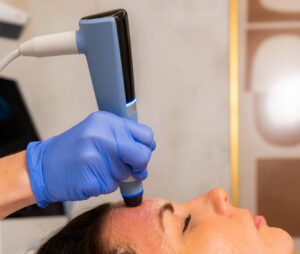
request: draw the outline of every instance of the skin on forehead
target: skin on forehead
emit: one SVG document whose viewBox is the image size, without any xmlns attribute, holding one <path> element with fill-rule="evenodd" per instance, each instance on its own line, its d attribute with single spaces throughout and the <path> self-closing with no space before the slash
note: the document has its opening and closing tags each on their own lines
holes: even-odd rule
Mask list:
<svg viewBox="0 0 300 254">
<path fill-rule="evenodd" d="M 107 223 L 105 228 L 104 237 L 107 236 L 110 240 L 110 244 L 113 246 L 119 245 L 123 243 L 130 243 L 138 249 L 140 245 L 143 250 L 142 254 L 155 253 L 153 252 L 171 254 L 171 249 L 166 241 L 164 233 L 161 228 L 159 217 L 159 210 L 167 201 L 159 199 L 152 199 L 150 200 L 144 200 L 142 204 L 138 207 L 132 208 L 128 208 L 118 204 L 116 208 L 112 210 L 107 219 Z"/>
</svg>

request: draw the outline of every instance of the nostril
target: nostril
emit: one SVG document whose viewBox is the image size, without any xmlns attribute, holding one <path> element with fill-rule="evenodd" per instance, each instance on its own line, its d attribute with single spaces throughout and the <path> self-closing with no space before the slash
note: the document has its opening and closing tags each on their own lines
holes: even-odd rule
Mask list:
<svg viewBox="0 0 300 254">
<path fill-rule="evenodd" d="M 225 197 L 225 203 L 229 203 L 229 200 L 227 194 Z"/>
<path fill-rule="evenodd" d="M 230 202 L 230 200 L 228 194 L 224 191 L 223 190 L 224 194 L 224 200 L 226 204 L 231 205 Z"/>
</svg>

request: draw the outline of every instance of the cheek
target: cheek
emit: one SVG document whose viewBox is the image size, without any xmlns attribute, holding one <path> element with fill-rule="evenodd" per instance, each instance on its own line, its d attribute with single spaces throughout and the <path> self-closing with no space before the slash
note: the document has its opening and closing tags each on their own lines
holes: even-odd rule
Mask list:
<svg viewBox="0 0 300 254">
<path fill-rule="evenodd" d="M 259 238 L 258 235 L 251 231 L 248 231 L 239 224 L 234 222 L 232 223 L 214 220 L 214 221 L 206 223 L 191 229 L 185 237 L 184 247 L 181 253 L 206 254 L 221 253 L 244 254 L 265 254 L 265 249 L 262 242 Z"/>
<path fill-rule="evenodd" d="M 219 234 L 215 227 L 202 226 L 202 228 L 192 229 L 185 235 L 184 244 L 182 249 L 180 253 L 188 254 L 189 253 L 197 254 L 228 253 L 232 253 L 233 248 L 231 247 L 234 245 L 232 241 L 228 241 L 224 236 L 224 234 Z"/>
</svg>

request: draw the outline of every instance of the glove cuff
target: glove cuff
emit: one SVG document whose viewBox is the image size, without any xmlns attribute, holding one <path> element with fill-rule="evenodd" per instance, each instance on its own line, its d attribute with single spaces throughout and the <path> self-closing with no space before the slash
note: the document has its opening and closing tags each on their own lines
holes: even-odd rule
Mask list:
<svg viewBox="0 0 300 254">
<path fill-rule="evenodd" d="M 26 156 L 27 166 L 29 174 L 31 186 L 32 189 L 38 206 L 43 208 L 47 206 L 48 204 L 45 197 L 46 197 L 45 192 L 46 192 L 44 179 L 43 174 L 43 156 L 46 149 L 47 144 L 49 140 L 45 140 L 47 141 L 35 142 L 30 142 L 27 147 Z"/>
</svg>

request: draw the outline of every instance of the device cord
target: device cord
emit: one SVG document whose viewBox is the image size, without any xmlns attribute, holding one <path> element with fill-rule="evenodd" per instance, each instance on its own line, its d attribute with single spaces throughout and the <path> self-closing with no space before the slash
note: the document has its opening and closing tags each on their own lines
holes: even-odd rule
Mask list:
<svg viewBox="0 0 300 254">
<path fill-rule="evenodd" d="M 1 60 L 0 61 L 0 72 L 11 62 L 16 58 L 19 56 L 20 56 L 20 52 L 19 49 L 17 49 L 11 52 L 7 55 Z"/>
</svg>

